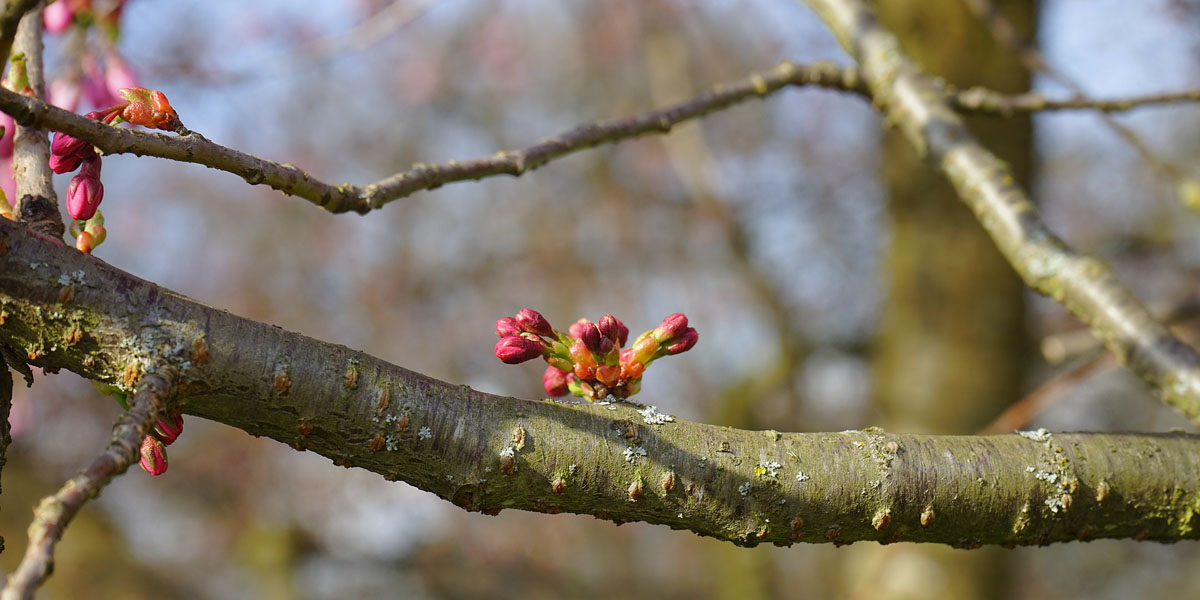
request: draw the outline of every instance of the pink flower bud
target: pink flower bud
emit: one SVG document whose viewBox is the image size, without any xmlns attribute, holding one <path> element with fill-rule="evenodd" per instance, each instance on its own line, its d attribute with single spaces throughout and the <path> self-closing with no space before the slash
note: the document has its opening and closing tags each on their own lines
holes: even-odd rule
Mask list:
<svg viewBox="0 0 1200 600">
<path fill-rule="evenodd" d="M 3 129 L 3 136 L 0 140 L 0 158 L 10 158 L 13 153 L 13 142 L 15 134 L 16 125 L 12 117 L 5 113 L 0 113 L 0 125 Z"/>
<path fill-rule="evenodd" d="M 51 151 L 53 155 L 68 156 L 78 156 L 82 158 L 88 154 L 94 152 L 90 144 L 83 140 L 61 132 L 54 132 L 51 145 Z"/>
<path fill-rule="evenodd" d="M 73 219 L 80 220 L 90 219 L 95 213 L 103 198 L 103 185 L 99 179 L 100 159 L 97 155 L 83 161 L 83 167 L 79 173 L 70 180 L 67 192 L 67 204 L 68 212 Z"/>
<path fill-rule="evenodd" d="M 496 332 L 501 337 L 516 336 L 520 335 L 523 331 L 516 319 L 512 317 L 505 317 L 500 319 L 496 323 Z"/>
<path fill-rule="evenodd" d="M 80 156 L 74 154 L 70 155 L 51 154 L 48 162 L 52 171 L 58 174 L 63 174 L 74 170 L 79 167 L 82 160 Z"/>
<path fill-rule="evenodd" d="M 147 435 L 143 440 L 140 449 L 140 458 L 139 462 L 142 468 L 153 476 L 157 476 L 166 472 L 168 466 L 165 445 L 158 438 L 153 435 Z"/>
<path fill-rule="evenodd" d="M 539 313 L 534 310 L 526 308 L 518 312 L 515 319 L 524 331 L 536 334 L 542 336 L 554 336 L 553 329 L 546 319 Z"/>
<path fill-rule="evenodd" d="M 46 87 L 46 99 L 48 103 L 68 111 L 74 112 L 78 105 L 81 93 L 79 83 L 77 79 L 59 78 L 49 82 Z"/>
<path fill-rule="evenodd" d="M 46 6 L 43 12 L 43 21 L 46 32 L 53 34 L 58 34 L 66 30 L 74 21 L 74 14 L 68 3 L 64 0 L 59 0 Z"/>
<path fill-rule="evenodd" d="M 591 321 L 585 318 L 582 318 L 570 326 L 569 331 L 570 336 L 575 339 L 581 339 L 583 334 L 583 330 L 585 326 L 591 324 Z"/>
<path fill-rule="evenodd" d="M 136 73 L 116 52 L 107 52 L 106 56 L 105 83 L 109 93 L 115 96 L 121 95 L 120 90 L 127 88 L 138 88 L 139 82 Z"/>
<path fill-rule="evenodd" d="M 544 347 L 540 343 L 518 336 L 508 336 L 501 339 L 495 346 L 494 353 L 501 361 L 507 364 L 518 364 L 542 356 Z"/>
<path fill-rule="evenodd" d="M 640 378 L 644 372 L 645 366 L 643 363 L 636 360 L 634 348 L 628 348 L 621 351 L 619 363 L 621 371 L 621 378 L 626 380 Z"/>
<path fill-rule="evenodd" d="M 587 349 L 593 352 L 599 352 L 601 344 L 602 337 L 598 328 L 594 323 L 586 323 L 581 330 L 582 334 L 579 339 L 583 341 Z"/>
<path fill-rule="evenodd" d="M 664 347 L 667 353 L 673 355 L 685 352 L 695 346 L 698 340 L 698 332 L 693 328 L 690 327 L 685 330 L 674 340 Z"/>
<path fill-rule="evenodd" d="M 665 342 L 678 336 L 688 327 L 688 319 L 683 313 L 675 313 L 665 318 L 657 328 L 653 330 L 652 336 L 659 342 Z"/>
<path fill-rule="evenodd" d="M 602 335 L 612 340 L 619 347 L 624 346 L 627 340 L 629 332 L 628 328 L 618 319 L 611 315 L 606 315 L 598 322 L 598 327 Z"/>
<path fill-rule="evenodd" d="M 545 370 L 542 381 L 545 391 L 551 396 L 556 397 L 563 396 L 568 393 L 568 377 L 573 377 L 573 375 L 551 366 Z"/>
<path fill-rule="evenodd" d="M 157 420 L 154 430 L 155 435 L 166 445 L 171 445 L 179 436 L 183 430 L 183 416 L 177 413 L 173 413 Z"/>
</svg>

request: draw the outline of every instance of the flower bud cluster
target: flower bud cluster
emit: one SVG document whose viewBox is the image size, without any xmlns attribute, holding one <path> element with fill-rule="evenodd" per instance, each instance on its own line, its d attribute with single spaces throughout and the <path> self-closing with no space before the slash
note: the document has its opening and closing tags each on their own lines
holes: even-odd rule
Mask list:
<svg viewBox="0 0 1200 600">
<path fill-rule="evenodd" d="M 501 337 L 495 348 L 495 356 L 507 364 L 517 364 L 541 357 L 549 364 L 543 375 L 543 388 L 551 396 L 562 396 L 569 393 L 594 402 L 611 396 L 620 401 L 640 391 L 642 377 L 647 366 L 660 357 L 685 352 L 696 344 L 698 337 L 696 330 L 688 326 L 687 318 L 681 313 L 670 315 L 656 328 L 638 336 L 631 347 L 624 348 L 629 336 L 629 329 L 615 316 L 606 315 L 597 322 L 581 319 L 571 325 L 566 333 L 554 329 L 540 313 L 531 309 L 524 309 L 515 316 L 502 318 L 496 322 L 496 332 Z"/>
<path fill-rule="evenodd" d="M 54 132 L 48 166 L 58 175 L 81 169 L 69 182 L 66 197 L 67 210 L 72 219 L 82 223 L 71 228 L 76 237 L 76 247 L 87 253 L 104 239 L 103 218 L 92 223 L 104 195 L 104 187 L 101 181 L 101 156 L 91 144 L 79 138 L 60 132 Z M 98 111 L 88 113 L 86 117 L 113 125 L 120 120 L 147 127 L 172 130 L 182 127 L 177 115 L 162 92 L 136 87 L 119 90 L 126 102 Z"/>
<path fill-rule="evenodd" d="M 177 412 L 170 412 L 169 414 L 157 420 L 152 431 L 144 437 L 140 449 L 140 456 L 139 463 L 142 468 L 153 476 L 158 476 L 166 472 L 168 466 L 166 448 L 174 442 L 183 431 L 183 419 L 181 414 Z"/>
</svg>

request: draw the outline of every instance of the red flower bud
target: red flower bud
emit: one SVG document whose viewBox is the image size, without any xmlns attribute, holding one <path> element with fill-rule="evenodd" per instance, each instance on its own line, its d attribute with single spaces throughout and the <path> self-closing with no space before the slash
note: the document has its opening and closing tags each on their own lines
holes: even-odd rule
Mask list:
<svg viewBox="0 0 1200 600">
<path fill-rule="evenodd" d="M 495 327 L 497 334 L 501 337 L 516 336 L 520 335 L 523 331 L 515 318 L 511 317 L 505 317 L 498 320 Z"/>
<path fill-rule="evenodd" d="M 569 334 L 572 338 L 581 339 L 583 334 L 583 330 L 586 325 L 591 324 L 591 321 L 585 318 L 582 318 L 570 326 L 569 330 Z"/>
<path fill-rule="evenodd" d="M 176 129 L 181 125 L 178 116 L 170 104 L 163 92 L 137 87 L 119 89 L 120 95 L 129 103 L 122 108 L 120 115 L 128 122 L 146 127 L 171 131 Z"/>
<path fill-rule="evenodd" d="M 51 145 L 51 150 L 52 154 L 63 156 L 78 155 L 81 159 L 87 157 L 87 155 L 93 153 L 91 145 L 87 142 L 83 140 L 61 132 L 54 132 Z"/>
<path fill-rule="evenodd" d="M 155 435 L 166 445 L 172 444 L 179 436 L 183 430 L 183 416 L 177 413 L 173 413 L 157 420 L 154 430 Z"/>
<path fill-rule="evenodd" d="M 550 395 L 556 397 L 568 394 L 568 377 L 574 376 L 552 366 L 545 370 L 542 381 L 545 391 Z"/>
<path fill-rule="evenodd" d="M 79 173 L 70 180 L 67 192 L 67 204 L 68 212 L 73 219 L 80 220 L 90 219 L 95 213 L 103 198 L 103 185 L 99 179 L 100 165 L 100 159 L 97 155 L 83 161 L 83 167 Z"/>
<path fill-rule="evenodd" d="M 523 309 L 517 313 L 515 319 L 524 331 L 536 334 L 542 336 L 554 336 L 553 328 L 543 316 L 535 310 L 529 309 Z"/>
<path fill-rule="evenodd" d="M 619 347 L 624 346 L 627 340 L 629 332 L 628 328 L 618 319 L 611 315 L 606 315 L 598 322 L 598 327 L 602 335 L 610 339 Z"/>
<path fill-rule="evenodd" d="M 82 159 L 77 155 L 67 155 L 51 154 L 48 161 L 50 167 L 53 172 L 59 174 L 63 174 L 74 170 L 79 167 Z"/>
<path fill-rule="evenodd" d="M 675 313 L 665 318 L 658 327 L 653 330 L 652 336 L 659 342 L 665 342 L 679 336 L 688 327 L 688 319 L 683 313 Z"/>
<path fill-rule="evenodd" d="M 685 352 L 695 346 L 698 340 L 698 332 L 693 328 L 690 327 L 685 330 L 674 340 L 664 347 L 667 353 L 673 355 Z"/>
<path fill-rule="evenodd" d="M 518 364 L 542 356 L 544 346 L 537 342 L 518 336 L 508 336 L 501 339 L 495 346 L 494 350 L 496 357 L 506 364 Z"/>
<path fill-rule="evenodd" d="M 162 441 L 153 435 L 147 435 L 143 440 L 140 449 L 140 458 L 139 462 L 141 467 L 153 476 L 157 476 L 166 472 L 168 466 L 167 461 L 166 449 Z"/>
<path fill-rule="evenodd" d="M 614 341 L 606 337 L 600 337 L 599 352 L 602 356 L 606 356 L 610 354 L 616 347 Z"/>
<path fill-rule="evenodd" d="M 590 322 L 582 326 L 581 331 L 582 334 L 579 339 L 583 341 L 587 349 L 593 352 L 599 352 L 600 350 L 602 337 L 598 328 L 595 324 Z"/>
</svg>

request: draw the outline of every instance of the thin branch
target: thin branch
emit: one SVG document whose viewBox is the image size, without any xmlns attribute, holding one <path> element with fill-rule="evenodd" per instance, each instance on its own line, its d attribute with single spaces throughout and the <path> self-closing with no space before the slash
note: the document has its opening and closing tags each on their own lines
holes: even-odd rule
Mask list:
<svg viewBox="0 0 1200 600">
<path fill-rule="evenodd" d="M 157 417 L 164 412 L 166 399 L 171 390 L 171 379 L 159 373 L 145 375 L 139 382 L 129 410 L 121 414 L 114 425 L 112 437 L 107 447 L 86 469 L 71 479 L 56 493 L 43 499 L 35 510 L 34 519 L 28 530 L 30 542 L 19 566 L 9 577 L 5 588 L 0 594 L 0 600 L 26 600 L 34 597 L 36 590 L 52 571 L 54 549 L 66 527 L 86 502 L 98 495 L 103 487 L 137 460 L 141 441 L 149 431 Z"/>
<path fill-rule="evenodd" d="M 4 3 L 3 12 L 0 16 L 0 60 L 7 63 L 18 27 L 19 23 L 25 14 L 36 6 L 40 0 L 9 0 Z"/>
<path fill-rule="evenodd" d="M 517 176 L 557 158 L 591 147 L 653 133 L 665 133 L 679 123 L 703 116 L 751 98 L 765 97 L 787 86 L 812 85 L 857 92 L 863 89 L 857 72 L 828 64 L 797 66 L 787 61 L 774 68 L 729 85 L 718 86 L 692 99 L 633 117 L 586 124 L 521 150 L 502 151 L 488 157 L 430 165 L 418 163 L 411 168 L 368 185 L 330 184 L 319 180 L 293 165 L 273 162 L 211 142 L 198 133 L 185 131 L 181 137 L 111 127 L 20 95 L 0 91 L 0 109 L 24 125 L 65 132 L 88 141 L 108 154 L 131 153 L 200 164 L 239 175 L 252 185 L 266 185 L 290 195 L 299 196 L 333 213 L 352 212 L 363 214 L 421 190 L 433 189 L 445 184 L 504 174 Z"/>
<path fill-rule="evenodd" d="M 1200 355 L 1168 331 L 1112 274 L 1108 266 L 1096 258 L 1075 252 L 1046 226 L 1030 199 L 1015 183 L 1010 169 L 975 139 L 949 104 L 943 101 L 946 90 L 903 54 L 895 36 L 879 25 L 870 9 L 860 0 L 807 0 L 834 32 L 845 49 L 858 59 L 875 101 L 929 163 L 942 171 L 1027 285 L 1061 303 L 1085 323 L 1119 360 L 1153 387 L 1161 399 L 1195 422 L 1200 423 Z"/>
<path fill-rule="evenodd" d="M 1080 97 L 1064 100 L 1053 100 L 1037 92 L 1018 94 L 1007 94 L 981 87 L 974 87 L 964 90 L 950 93 L 951 105 L 961 112 L 994 116 L 1006 116 L 1028 113 L 1069 110 L 1094 110 L 1108 113 L 1129 111 L 1141 107 L 1165 104 L 1200 102 L 1200 90 L 1189 90 L 1170 93 L 1152 94 L 1105 100 Z"/>
<path fill-rule="evenodd" d="M 1118 364 L 1111 354 L 1104 353 L 1093 357 L 1066 371 L 1055 375 L 1023 398 L 1010 406 L 977 433 L 981 435 L 993 435 L 1010 432 L 1028 426 L 1036 417 L 1062 398 L 1080 382 L 1098 371 L 1102 372 L 1112 368 L 1116 368 Z"/>
<path fill-rule="evenodd" d="M 24 349 L 38 366 L 67 368 L 93 379 L 120 384 L 149 365 L 171 365 L 179 371 L 181 410 L 328 456 L 336 465 L 360 467 L 417 486 L 465 509 L 494 515 L 505 508 L 551 513 L 572 512 L 618 521 L 646 521 L 746 545 L 795 542 L 918 541 L 969 547 L 981 544 L 1034 544 L 1099 537 L 1169 540 L 1200 537 L 1200 436 L 1181 434 L 1052 434 L 1043 431 L 991 437 L 896 435 L 877 430 L 800 434 L 740 430 L 673 419 L 633 404 L 590 404 L 524 400 L 491 395 L 417 374 L 366 354 L 242 318 L 189 300 L 69 248 L 56 246 L 16 224 L 0 220 L 0 239 L 9 249 L 0 258 L 0 303 L 10 315 L 0 327 L 0 342 Z M 61 303 L 63 280 L 75 288 L 68 303 Z M 1154 461 L 1145 460 L 1146 447 L 1154 448 Z"/>
<path fill-rule="evenodd" d="M 45 131 L 18 124 L 15 131 L 12 167 L 16 185 L 16 201 L 13 212 L 19 221 L 27 223 L 36 230 L 52 238 L 61 239 L 65 230 L 53 186 L 48 162 L 50 147 Z M 14 51 L 24 54 L 24 63 L 30 86 L 38 100 L 44 98 L 42 23 L 42 8 L 28 12 L 20 22 L 14 44 Z"/>
<path fill-rule="evenodd" d="M 1033 43 L 1011 23 L 991 0 L 963 0 L 965 5 L 982 21 L 997 41 L 1007 46 L 1029 70 L 1041 73 L 1065 87 L 1075 95 L 1073 101 L 1084 104 L 1095 103 L 1088 99 L 1086 91 L 1081 84 L 1049 63 Z M 1143 160 L 1178 185 L 1182 185 L 1187 179 L 1185 169 L 1161 157 L 1150 148 L 1133 129 L 1119 122 L 1109 113 L 1120 108 L 1103 110 L 1099 116 L 1103 122 L 1129 144 Z"/>
</svg>

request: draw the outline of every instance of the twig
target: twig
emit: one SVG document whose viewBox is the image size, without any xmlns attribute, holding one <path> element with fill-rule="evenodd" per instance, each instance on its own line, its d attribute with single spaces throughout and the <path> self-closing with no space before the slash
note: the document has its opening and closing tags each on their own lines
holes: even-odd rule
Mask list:
<svg viewBox="0 0 1200 600">
<path fill-rule="evenodd" d="M 953 106 L 962 112 L 994 116 L 1007 116 L 1019 114 L 1050 111 L 1073 110 L 1094 110 L 1104 112 L 1121 112 L 1152 105 L 1192 102 L 1200 102 L 1200 90 L 1189 90 L 1171 93 L 1151 94 L 1106 100 L 1077 97 L 1065 100 L 1048 99 L 1042 93 L 1032 92 L 1020 94 L 1006 94 L 982 87 L 973 87 L 968 89 L 951 93 L 950 98 Z"/>
<path fill-rule="evenodd" d="M 0 60 L 7 63 L 20 21 L 25 14 L 36 6 L 39 0 L 9 0 L 4 4 L 3 13 L 0 17 Z"/>
<path fill-rule="evenodd" d="M 112 437 L 107 447 L 85 470 L 72 478 L 56 493 L 43 499 L 35 510 L 34 519 L 28 530 L 30 543 L 19 566 L 9 577 L 5 588 L 0 594 L 0 600 L 25 600 L 33 597 L 37 588 L 52 571 L 54 547 L 63 535 L 64 530 L 85 502 L 97 496 L 103 487 L 137 460 L 141 441 L 149 431 L 156 418 L 163 413 L 167 396 L 171 390 L 171 379 L 159 373 L 145 375 L 140 381 L 129 410 L 121 414 L 114 425 Z"/>
<path fill-rule="evenodd" d="M 1058 301 L 1089 326 L 1121 362 L 1154 388 L 1161 399 L 1195 422 L 1200 422 L 1200 356 L 1150 315 L 1146 308 L 1113 276 L 1109 267 L 1098 259 L 1072 250 L 1044 223 L 1028 196 L 1016 185 L 1010 169 L 973 137 L 960 118 L 944 100 L 945 90 L 904 55 L 895 36 L 880 26 L 873 14 L 861 0 L 807 0 L 836 34 L 843 47 L 858 59 L 874 99 L 895 122 L 921 155 L 942 171 L 1017 272 L 1031 288 Z"/>
<path fill-rule="evenodd" d="M 445 184 L 503 174 L 519 175 L 554 159 L 584 149 L 652 133 L 664 133 L 680 122 L 694 119 L 748 99 L 766 96 L 788 86 L 811 85 L 856 92 L 865 91 L 857 71 L 826 64 L 798 66 L 786 61 L 771 70 L 754 74 L 740 82 L 717 87 L 692 99 L 668 107 L 628 118 L 586 124 L 521 150 L 502 151 L 489 157 L 431 165 L 419 163 L 407 170 L 363 186 L 346 183 L 329 185 L 293 165 L 274 162 L 216 144 L 193 131 L 177 137 L 111 127 L 20 95 L 0 91 L 0 109 L 13 116 L 18 123 L 63 132 L 85 139 L 108 154 L 133 153 L 195 163 L 239 175 L 251 184 L 264 184 L 290 195 L 300 196 L 334 213 L 355 212 L 362 214 L 420 190 L 433 189 Z"/>
<path fill-rule="evenodd" d="M 19 221 L 27 223 L 37 231 L 55 239 L 62 239 L 64 232 L 64 226 L 53 187 L 48 161 L 50 148 L 45 131 L 17 124 L 14 137 L 13 160 L 13 173 L 16 183 L 16 202 L 13 210 Z M 44 81 L 42 63 L 43 48 L 42 39 L 42 9 L 27 12 L 19 24 L 13 50 L 24 54 L 24 61 L 29 83 L 37 99 L 44 99 Z"/>
<path fill-rule="evenodd" d="M 1105 371 L 1119 365 L 1110 353 L 1104 353 L 1091 358 L 1068 370 L 1058 374 L 1046 381 L 1019 401 L 1011 405 L 986 426 L 977 432 L 980 435 L 993 435 L 1012 432 L 1017 429 L 1027 426 L 1034 418 L 1060 399 L 1079 382 L 1097 371 Z"/>
<path fill-rule="evenodd" d="M 1010 48 L 1022 63 L 1030 70 L 1044 74 L 1075 94 L 1075 98 L 1069 101 L 1087 105 L 1095 102 L 1088 98 L 1084 87 L 1065 73 L 1051 65 L 1034 45 L 1002 14 L 991 0 L 963 0 L 965 5 L 985 24 L 996 40 Z M 1159 156 L 1151 150 L 1134 130 L 1119 122 L 1109 112 L 1120 109 L 1113 105 L 1109 110 L 1102 109 L 1099 116 L 1104 123 L 1128 143 L 1144 161 L 1177 184 L 1182 184 L 1187 178 L 1185 169 Z"/>
</svg>

